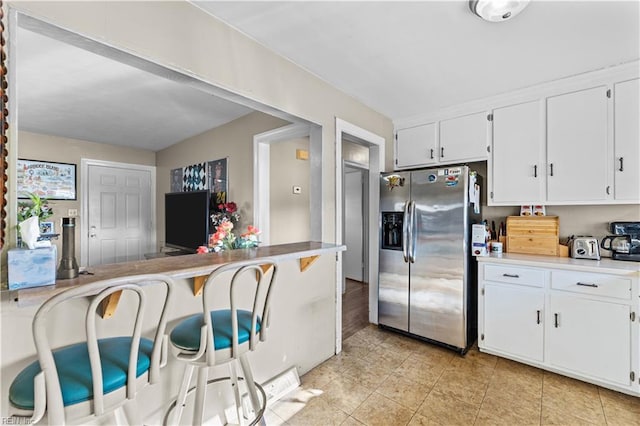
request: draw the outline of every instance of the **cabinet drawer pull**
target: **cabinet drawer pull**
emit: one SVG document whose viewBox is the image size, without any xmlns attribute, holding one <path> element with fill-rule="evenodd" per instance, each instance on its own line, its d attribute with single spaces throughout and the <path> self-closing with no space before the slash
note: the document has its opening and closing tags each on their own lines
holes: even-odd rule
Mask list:
<svg viewBox="0 0 640 426">
<path fill-rule="evenodd" d="M 539 310 L 535 311 L 537 312 L 537 324 L 540 324 L 541 322 L 541 311 Z"/>
<path fill-rule="evenodd" d="M 554 174 L 553 167 L 553 163 L 551 163 L 550 166 L 550 176 L 552 176 L 553 178 Z"/>
<path fill-rule="evenodd" d="M 559 315 L 558 313 L 554 313 L 554 327 L 557 328 L 559 327 Z"/>
<path fill-rule="evenodd" d="M 596 288 L 598 288 L 598 285 L 593 283 L 587 283 L 577 282 L 576 285 L 581 286 Z"/>
<path fill-rule="evenodd" d="M 444 147 L 441 147 L 441 158 L 444 158 Z"/>
<path fill-rule="evenodd" d="M 506 277 L 515 278 L 519 278 L 519 275 L 517 274 L 511 274 L 503 273 L 503 276 Z"/>
<path fill-rule="evenodd" d="M 537 175 L 537 165 L 534 165 L 534 176 L 535 178 L 539 177 Z"/>
<path fill-rule="evenodd" d="M 430 159 L 434 159 L 434 149 L 432 149 L 434 148 L 430 149 Z"/>
<path fill-rule="evenodd" d="M 621 172 L 625 171 L 624 170 L 623 157 L 620 157 L 619 160 L 620 165 L 619 170 Z"/>
</svg>

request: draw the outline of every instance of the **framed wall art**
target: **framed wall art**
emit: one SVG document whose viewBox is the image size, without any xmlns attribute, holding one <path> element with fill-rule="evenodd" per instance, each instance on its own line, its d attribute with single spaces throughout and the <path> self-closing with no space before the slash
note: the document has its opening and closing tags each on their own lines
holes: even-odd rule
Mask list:
<svg viewBox="0 0 640 426">
<path fill-rule="evenodd" d="M 212 199 L 210 204 L 216 206 L 222 203 L 226 203 L 228 199 L 228 169 L 227 164 L 228 157 L 211 161 L 208 162 L 208 171 L 209 187 Z"/>
<path fill-rule="evenodd" d="M 183 168 L 175 168 L 177 169 L 173 169 L 170 171 L 171 179 L 171 185 L 170 183 L 171 192 L 179 192 L 183 191 L 183 184 L 182 180 L 183 176 Z"/>
<path fill-rule="evenodd" d="M 198 163 L 183 168 L 182 181 L 182 191 L 195 191 L 208 189 L 207 184 L 207 163 Z"/>
<path fill-rule="evenodd" d="M 76 164 L 22 159 L 17 159 L 17 182 L 18 198 L 29 198 L 27 193 L 34 193 L 49 200 L 77 200 L 76 183 Z"/>
</svg>

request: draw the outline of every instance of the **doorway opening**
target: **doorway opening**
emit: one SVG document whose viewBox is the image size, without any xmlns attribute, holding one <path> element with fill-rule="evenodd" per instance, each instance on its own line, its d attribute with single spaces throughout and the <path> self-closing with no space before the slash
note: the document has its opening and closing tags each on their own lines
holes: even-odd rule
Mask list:
<svg viewBox="0 0 640 426">
<path fill-rule="evenodd" d="M 321 127 L 313 124 L 293 124 L 259 134 L 254 136 L 254 224 L 261 232 L 261 242 L 265 245 L 270 245 L 303 240 L 321 241 L 322 229 L 322 190 L 320 161 L 322 145 Z M 285 185 L 279 179 L 283 172 L 288 178 L 287 169 L 279 160 L 278 155 L 296 154 L 297 150 L 305 151 L 304 147 L 308 149 L 307 160 L 289 159 L 293 163 L 303 161 L 297 173 L 301 179 L 306 172 L 306 180 L 303 185 L 300 178 L 289 185 Z M 287 215 L 278 215 L 278 208 L 295 209 L 299 216 L 297 225 L 305 226 L 304 230 L 295 232 L 299 227 L 286 227 Z M 278 204 L 278 197 L 287 197 L 286 203 Z M 292 232 L 282 233 L 287 229 L 291 228 Z M 293 187 L 300 187 L 300 191 L 295 191 Z M 271 171 L 276 166 L 279 170 Z"/>
<path fill-rule="evenodd" d="M 344 286 L 342 297 L 343 304 L 342 309 L 342 331 L 344 340 L 369 324 L 368 257 L 368 252 L 366 248 L 368 244 L 368 168 L 368 148 L 347 141 L 343 141 L 343 197 L 343 240 L 348 249 L 343 254 L 343 264 Z M 353 153 L 359 151 L 365 161 L 358 163 L 345 158 L 353 159 Z"/>
<path fill-rule="evenodd" d="M 359 289 L 360 300 L 355 302 L 359 308 L 367 311 L 365 327 L 368 323 L 377 324 L 378 310 L 377 302 L 378 280 L 378 248 L 379 244 L 378 219 L 379 202 L 378 185 L 378 177 L 384 166 L 384 155 L 385 139 L 366 130 L 340 119 L 336 117 L 336 244 L 347 244 L 347 254 L 338 257 L 336 272 L 337 290 L 336 329 L 336 353 L 341 352 L 343 336 L 343 322 L 346 318 L 348 309 L 347 303 L 352 304 L 345 294 L 348 289 L 345 270 L 350 248 L 345 236 L 346 220 L 345 182 L 357 179 L 345 175 L 355 173 L 351 169 L 359 169 L 367 172 L 362 174 L 362 249 L 362 281 L 367 283 L 365 288 L 363 283 Z M 345 337 L 350 331 L 344 329 Z M 345 308 L 343 311 L 343 297 L 345 301 Z"/>
</svg>

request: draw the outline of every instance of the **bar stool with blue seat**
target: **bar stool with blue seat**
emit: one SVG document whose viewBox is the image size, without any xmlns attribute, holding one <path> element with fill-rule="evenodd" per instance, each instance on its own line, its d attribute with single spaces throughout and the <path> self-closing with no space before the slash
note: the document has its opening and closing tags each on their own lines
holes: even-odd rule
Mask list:
<svg viewBox="0 0 640 426">
<path fill-rule="evenodd" d="M 188 317 L 176 325 L 170 333 L 170 342 L 177 353 L 177 359 L 186 363 L 182 384 L 175 403 L 168 411 L 165 422 L 171 417 L 171 411 L 175 408 L 172 424 L 180 424 L 188 393 L 195 389 L 195 398 L 192 425 L 202 425 L 204 417 L 205 399 L 207 384 L 230 379 L 233 388 L 238 422 L 242 424 L 246 420 L 243 413 L 236 362 L 239 361 L 245 383 L 253 411 L 251 424 L 255 424 L 261 420 L 266 406 L 266 396 L 261 386 L 254 381 L 253 374 L 247 358 L 247 353 L 256 349 L 258 343 L 266 340 L 269 323 L 270 302 L 277 269 L 276 261 L 264 259 L 230 263 L 218 268 L 207 277 L 203 292 L 203 312 Z M 230 376 L 208 380 L 209 367 L 229 364 Z M 228 295 L 228 309 L 213 309 L 216 302 L 214 293 Z M 189 388 L 194 368 L 198 368 L 197 381 L 194 389 Z"/>
<path fill-rule="evenodd" d="M 72 420 L 79 420 L 114 413 L 128 422 L 141 424 L 135 402 L 137 391 L 144 386 L 159 381 L 159 369 L 166 364 L 167 348 L 165 331 L 174 283 L 169 276 L 155 274 L 147 274 L 104 280 L 68 289 L 53 296 L 43 303 L 34 316 L 32 327 L 38 359 L 22 370 L 10 385 L 9 400 L 16 425 L 21 420 L 14 417 L 29 417 L 24 424 L 32 424 L 45 419 L 46 425 L 63 425 Z M 81 298 L 89 298 L 85 313 L 85 339 L 81 342 L 54 349 L 50 345 L 47 329 L 58 326 L 53 318 L 52 310 L 59 312 L 62 304 Z M 98 334 L 105 335 L 107 330 L 116 327 L 115 318 L 106 319 L 97 326 L 99 307 L 102 301 L 117 292 L 121 292 L 120 306 L 124 300 L 133 301 L 118 317 L 133 314 L 126 327 L 117 325 L 118 332 L 110 331 L 110 337 L 98 338 Z M 152 324 L 157 324 L 151 339 L 141 336 L 146 311 L 151 310 L 151 303 L 159 314 L 153 316 Z M 63 305 L 69 312 L 84 302 Z M 128 330 L 124 333 L 118 333 L 124 328 Z"/>
</svg>

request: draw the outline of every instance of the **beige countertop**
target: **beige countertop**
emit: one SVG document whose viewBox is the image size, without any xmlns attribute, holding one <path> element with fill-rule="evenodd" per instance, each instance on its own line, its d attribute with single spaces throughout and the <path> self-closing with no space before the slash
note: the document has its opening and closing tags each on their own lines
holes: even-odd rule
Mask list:
<svg viewBox="0 0 640 426">
<path fill-rule="evenodd" d="M 83 274 L 74 279 L 57 280 L 55 285 L 23 289 L 11 291 L 11 296 L 20 306 L 32 305 L 41 302 L 59 292 L 69 288 L 87 284 L 101 280 L 132 275 L 160 273 L 176 278 L 189 278 L 207 275 L 218 267 L 228 263 L 252 259 L 267 258 L 272 258 L 277 261 L 293 260 L 343 251 L 347 248 L 343 245 L 339 245 L 310 241 L 261 247 L 253 249 L 243 249 L 231 250 L 218 253 L 194 254 L 162 257 L 145 260 L 101 265 L 87 268 L 88 274 Z"/>
<path fill-rule="evenodd" d="M 565 257 L 561 257 L 508 253 L 504 253 L 500 255 L 479 256 L 476 260 L 480 263 L 484 262 L 510 264 L 523 266 L 542 267 L 559 268 L 584 272 L 606 273 L 620 275 L 634 274 L 636 277 L 640 276 L 640 263 L 638 262 L 613 260 L 609 258 L 602 258 L 600 261 L 588 259 L 576 259 Z"/>
</svg>

